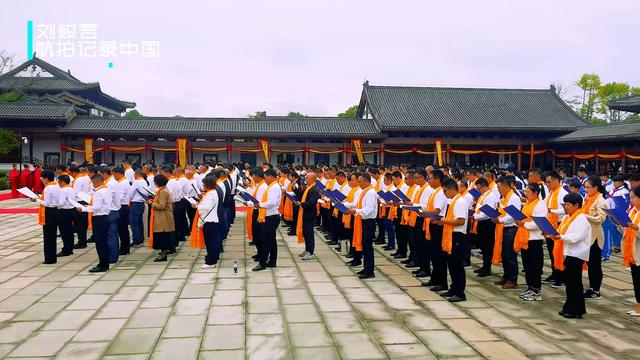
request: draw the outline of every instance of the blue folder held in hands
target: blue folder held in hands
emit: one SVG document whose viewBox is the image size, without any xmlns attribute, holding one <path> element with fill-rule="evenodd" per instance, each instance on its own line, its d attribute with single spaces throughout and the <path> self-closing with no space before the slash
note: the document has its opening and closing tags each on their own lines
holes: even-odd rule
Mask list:
<svg viewBox="0 0 640 360">
<path fill-rule="evenodd" d="M 254 204 L 258 204 L 260 202 L 251 195 L 246 192 L 240 192 L 240 196 L 246 201 L 250 201 L 254 203 Z"/>
<path fill-rule="evenodd" d="M 497 218 L 501 215 L 500 214 L 497 210 L 486 204 L 479 209 L 479 210 L 490 218 Z"/>
<path fill-rule="evenodd" d="M 401 200 L 405 202 L 410 202 L 410 200 L 401 190 L 397 189 L 394 192 L 395 195 Z"/>
<path fill-rule="evenodd" d="M 628 223 L 631 222 L 631 221 L 624 209 L 625 208 L 614 208 L 612 209 L 604 209 L 604 211 L 611 220 L 616 224 L 620 226 L 625 228 L 628 227 Z"/>
<path fill-rule="evenodd" d="M 547 219 L 546 217 L 532 217 L 532 219 L 536 224 L 543 234 L 548 235 L 560 235 L 557 231 L 553 226 Z"/>
<path fill-rule="evenodd" d="M 325 185 L 324 184 L 323 185 L 321 181 L 316 179 L 315 183 L 319 190 L 323 190 L 325 189 Z"/>
<path fill-rule="evenodd" d="M 348 212 L 348 209 L 341 203 L 339 202 L 334 205 L 334 206 L 339 212 L 346 213 Z"/>
<path fill-rule="evenodd" d="M 526 216 L 518 209 L 514 206 L 513 205 L 509 205 L 504 209 L 514 220 L 519 221 L 526 219 Z"/>
<path fill-rule="evenodd" d="M 438 214 L 434 214 L 426 212 L 422 213 L 428 218 L 432 220 L 439 220 L 443 218 L 442 216 Z"/>
<path fill-rule="evenodd" d="M 296 195 L 288 193 L 289 192 L 285 192 L 285 194 L 291 201 L 295 201 L 293 202 L 299 201 Z"/>
<path fill-rule="evenodd" d="M 346 198 L 346 196 L 338 190 L 334 190 L 332 191 L 333 199 L 334 199 L 339 202 L 341 202 L 345 200 Z"/>
<path fill-rule="evenodd" d="M 481 193 L 475 188 L 473 188 L 469 190 L 469 194 L 471 194 L 472 195 L 474 199 L 478 199 L 481 195 Z"/>
</svg>

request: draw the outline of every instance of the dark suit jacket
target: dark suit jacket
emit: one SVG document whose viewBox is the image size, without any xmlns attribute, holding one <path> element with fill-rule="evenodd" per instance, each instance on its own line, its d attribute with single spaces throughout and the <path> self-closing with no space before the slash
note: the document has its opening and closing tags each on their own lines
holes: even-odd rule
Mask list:
<svg viewBox="0 0 640 360">
<path fill-rule="evenodd" d="M 319 189 L 314 185 L 307 194 L 307 197 L 304 202 L 301 202 L 301 206 L 304 211 L 303 216 L 303 220 L 310 219 L 315 219 L 316 215 L 316 209 L 317 203 L 320 198 Z"/>
</svg>

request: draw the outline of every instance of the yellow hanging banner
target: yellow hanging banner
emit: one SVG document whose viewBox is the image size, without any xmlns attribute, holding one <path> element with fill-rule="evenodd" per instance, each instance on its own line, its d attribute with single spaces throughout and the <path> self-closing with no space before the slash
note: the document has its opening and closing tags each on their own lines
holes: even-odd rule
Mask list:
<svg viewBox="0 0 640 360">
<path fill-rule="evenodd" d="M 93 164 L 93 152 L 94 154 L 93 145 L 94 141 L 93 138 L 85 138 L 84 140 L 84 144 L 85 162 L 88 164 Z"/>
<path fill-rule="evenodd" d="M 435 146 L 436 144 L 436 150 L 437 156 L 438 166 L 442 166 L 443 165 L 442 148 L 442 143 L 440 139 L 436 139 Z"/>
<path fill-rule="evenodd" d="M 535 151 L 533 140 L 530 144 L 530 170 L 533 170 L 534 166 L 535 158 Z"/>
<path fill-rule="evenodd" d="M 176 141 L 176 148 L 178 161 L 178 165 L 183 168 L 186 167 L 186 162 L 187 164 L 186 157 L 187 143 L 187 139 L 185 138 L 177 138 Z"/>
<path fill-rule="evenodd" d="M 259 140 L 259 144 L 262 151 L 264 155 L 265 162 L 270 162 L 269 149 L 269 145 L 267 140 Z"/>
<path fill-rule="evenodd" d="M 361 140 L 359 139 L 353 139 L 352 142 L 352 144 L 356 152 L 357 158 L 359 163 L 362 164 L 365 162 L 364 156 L 362 150 Z"/>
</svg>

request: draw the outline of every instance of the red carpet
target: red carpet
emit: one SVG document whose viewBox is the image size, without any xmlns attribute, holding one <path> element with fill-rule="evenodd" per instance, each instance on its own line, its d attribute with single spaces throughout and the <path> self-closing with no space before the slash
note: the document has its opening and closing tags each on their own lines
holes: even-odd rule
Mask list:
<svg viewBox="0 0 640 360">
<path fill-rule="evenodd" d="M 8 200 L 13 199 L 14 199 L 11 194 L 11 192 L 6 192 L 8 193 L 4 193 L 0 194 L 0 201 Z"/>
<path fill-rule="evenodd" d="M 0 208 L 0 214 L 37 214 L 39 209 L 35 208 Z"/>
</svg>

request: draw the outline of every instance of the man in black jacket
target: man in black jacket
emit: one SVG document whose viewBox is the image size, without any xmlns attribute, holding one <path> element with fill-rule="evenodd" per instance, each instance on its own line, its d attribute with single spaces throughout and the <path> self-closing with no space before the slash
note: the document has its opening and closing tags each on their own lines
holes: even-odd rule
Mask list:
<svg viewBox="0 0 640 360">
<path fill-rule="evenodd" d="M 320 196 L 319 191 L 315 184 L 317 177 L 315 173 L 309 173 L 306 177 L 306 181 L 307 187 L 304 192 L 302 197 L 300 199 L 301 201 L 295 203 L 303 211 L 302 222 L 302 229 L 305 245 L 305 252 L 302 257 L 303 260 L 312 260 L 314 257 L 314 250 L 315 244 L 313 224 L 316 217 L 316 206 Z M 304 195 L 306 192 L 306 198 Z"/>
</svg>

